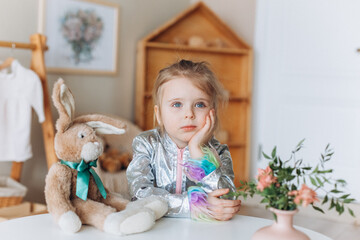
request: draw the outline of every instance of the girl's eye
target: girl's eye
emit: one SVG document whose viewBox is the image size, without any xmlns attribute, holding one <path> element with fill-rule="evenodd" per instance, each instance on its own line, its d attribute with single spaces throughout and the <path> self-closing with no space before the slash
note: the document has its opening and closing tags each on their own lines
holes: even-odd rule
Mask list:
<svg viewBox="0 0 360 240">
<path fill-rule="evenodd" d="M 179 102 L 175 102 L 177 103 L 173 103 L 172 106 L 176 108 L 178 108 L 182 106 L 183 105 Z"/>
<path fill-rule="evenodd" d="M 202 102 L 198 102 L 200 103 L 196 103 L 195 106 L 195 107 L 199 108 L 203 108 L 207 106 Z"/>
<path fill-rule="evenodd" d="M 79 132 L 78 135 L 79 138 L 81 139 L 85 137 L 87 135 L 85 133 L 81 132 Z"/>
</svg>

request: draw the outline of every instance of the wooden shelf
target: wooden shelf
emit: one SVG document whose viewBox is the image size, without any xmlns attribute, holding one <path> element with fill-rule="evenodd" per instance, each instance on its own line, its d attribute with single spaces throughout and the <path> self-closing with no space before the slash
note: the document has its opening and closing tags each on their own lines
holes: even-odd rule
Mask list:
<svg viewBox="0 0 360 240">
<path fill-rule="evenodd" d="M 230 97 L 229 100 L 229 102 L 248 102 L 250 101 L 249 98 L 245 97 Z"/>
<path fill-rule="evenodd" d="M 227 144 L 229 148 L 243 148 L 247 147 L 247 145 L 243 143 L 228 142 L 230 143 L 225 143 Z"/>
<path fill-rule="evenodd" d="M 167 49 L 176 50 L 187 51 L 206 52 L 210 53 L 231 54 L 236 54 L 245 55 L 249 54 L 249 50 L 247 49 L 226 48 L 226 47 L 221 48 L 211 47 L 194 47 L 186 45 L 175 44 L 171 43 L 146 42 L 146 46 L 150 48 Z"/>
</svg>

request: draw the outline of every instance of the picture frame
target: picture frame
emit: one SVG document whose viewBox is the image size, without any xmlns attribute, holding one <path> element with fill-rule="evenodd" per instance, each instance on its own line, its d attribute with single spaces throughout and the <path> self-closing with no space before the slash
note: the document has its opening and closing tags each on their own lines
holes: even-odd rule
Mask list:
<svg viewBox="0 0 360 240">
<path fill-rule="evenodd" d="M 38 31 L 47 37 L 47 44 L 49 49 L 45 54 L 45 59 L 48 73 L 63 73 L 76 74 L 99 75 L 116 75 L 118 71 L 118 56 L 119 14 L 120 8 L 118 4 L 97 0 L 40 0 L 39 5 Z"/>
</svg>

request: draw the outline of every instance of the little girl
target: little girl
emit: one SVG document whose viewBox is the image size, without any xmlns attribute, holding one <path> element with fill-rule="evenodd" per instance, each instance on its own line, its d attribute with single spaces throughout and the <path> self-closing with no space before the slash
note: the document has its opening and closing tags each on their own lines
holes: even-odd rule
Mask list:
<svg viewBox="0 0 360 240">
<path fill-rule="evenodd" d="M 231 157 L 227 145 L 222 145 L 213 137 L 213 133 L 218 123 L 217 112 L 219 104 L 227 102 L 227 93 L 220 84 L 213 73 L 204 62 L 195 62 L 182 60 L 160 71 L 153 89 L 154 111 L 159 128 L 143 132 L 136 137 L 133 142 L 133 158 L 127 170 L 127 175 L 131 196 L 135 199 L 141 199 L 151 195 L 159 195 L 168 202 L 169 208 L 167 216 L 178 217 L 190 216 L 194 219 L 210 220 L 214 219 L 221 220 L 230 220 L 239 210 L 242 201 L 219 198 L 235 188 L 233 182 L 234 176 Z"/>
</svg>

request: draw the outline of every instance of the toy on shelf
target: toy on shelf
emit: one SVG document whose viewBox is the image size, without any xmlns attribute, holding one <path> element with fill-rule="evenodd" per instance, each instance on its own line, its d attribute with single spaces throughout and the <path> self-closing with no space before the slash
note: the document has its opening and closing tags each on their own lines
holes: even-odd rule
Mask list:
<svg viewBox="0 0 360 240">
<path fill-rule="evenodd" d="M 99 159 L 100 167 L 107 172 L 114 173 L 118 172 L 121 170 L 126 170 L 131 160 L 131 156 L 129 152 L 124 152 L 119 150 L 115 148 L 111 148 L 110 146 L 106 144 L 105 149 L 102 155 L 100 155 Z"/>
<path fill-rule="evenodd" d="M 177 36 L 172 39 L 172 43 L 174 43 L 178 45 L 185 45 L 196 48 L 198 47 L 203 48 L 209 47 L 212 48 L 226 48 L 229 46 L 228 45 L 225 40 L 219 37 L 210 39 L 206 39 L 200 36 L 194 35 L 187 39 L 183 38 L 185 37 Z"/>
<path fill-rule="evenodd" d="M 187 42 L 188 45 L 192 47 L 207 47 L 206 41 L 202 37 L 194 35 L 194 36 L 189 37 L 189 38 Z"/>
</svg>

